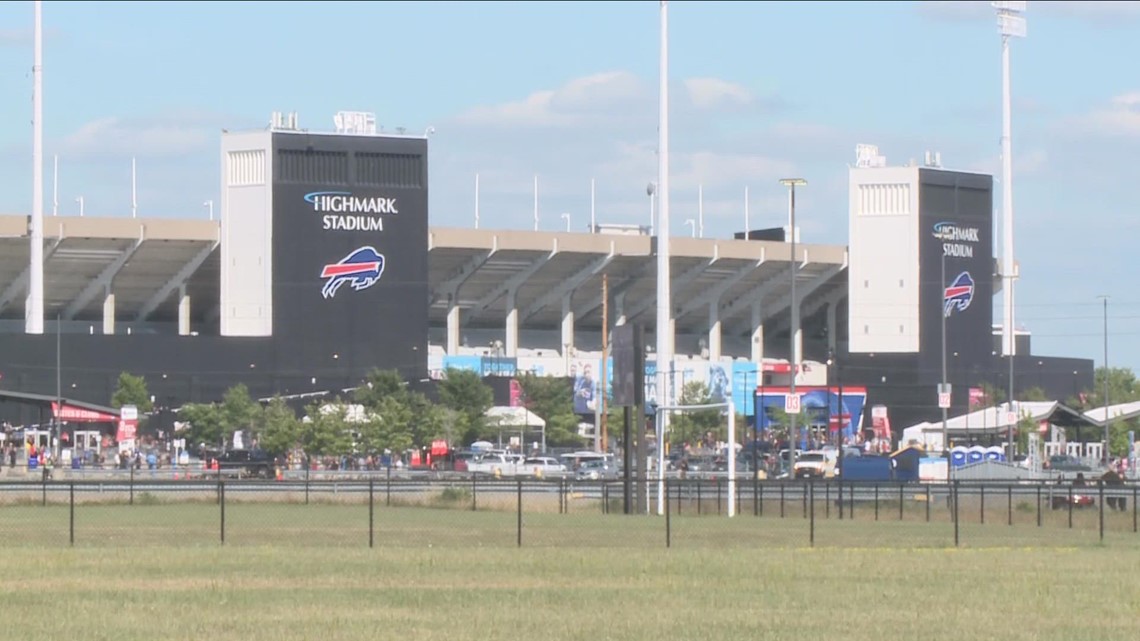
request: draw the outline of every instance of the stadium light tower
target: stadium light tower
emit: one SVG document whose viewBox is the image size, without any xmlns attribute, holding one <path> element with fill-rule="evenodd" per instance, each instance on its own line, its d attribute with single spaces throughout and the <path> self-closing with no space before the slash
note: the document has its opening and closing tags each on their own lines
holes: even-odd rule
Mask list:
<svg viewBox="0 0 1140 641">
<path fill-rule="evenodd" d="M 666 0 L 660 1 L 659 105 L 658 178 L 656 189 L 657 199 L 657 299 L 656 303 L 657 403 L 661 406 L 673 406 L 672 381 L 673 345 L 671 314 L 671 296 L 669 194 L 669 126 L 668 73 L 668 6 Z M 665 412 L 657 423 L 657 474 L 663 474 L 663 454 L 665 439 L 669 425 L 669 412 Z M 663 497 L 658 497 L 658 512 L 663 513 L 665 507 L 662 502 Z"/>
<path fill-rule="evenodd" d="M 991 4 L 997 12 L 997 20 L 1002 46 L 1002 128 L 1001 147 L 1002 169 L 1003 255 L 1002 268 L 1005 285 L 1003 293 L 1003 351 L 1009 360 L 1009 403 L 1012 412 L 1014 400 L 1013 362 L 1016 351 L 1014 324 L 1014 218 L 1012 186 L 1011 99 L 1010 63 L 1010 40 L 1015 37 L 1024 38 L 1027 34 L 1026 22 L 1023 14 L 1027 8 L 1027 1 L 996 1 Z"/>
<path fill-rule="evenodd" d="M 28 293 L 25 306 L 25 332 L 29 334 L 44 334 L 44 291 L 43 222 L 43 100 L 42 69 L 43 59 L 42 2 L 38 0 L 34 2 L 33 65 L 33 154 L 33 197 L 29 236 L 29 270 Z"/>
</svg>

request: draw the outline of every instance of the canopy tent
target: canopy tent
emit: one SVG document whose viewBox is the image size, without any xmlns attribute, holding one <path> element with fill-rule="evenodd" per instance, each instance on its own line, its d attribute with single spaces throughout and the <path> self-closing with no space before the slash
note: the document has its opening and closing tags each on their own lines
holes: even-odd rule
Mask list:
<svg viewBox="0 0 1140 641">
<path fill-rule="evenodd" d="M 1129 420 L 1140 417 L 1140 402 L 1130 402 L 1107 406 L 1107 413 L 1105 407 L 1098 407 L 1090 410 L 1084 413 L 1084 417 L 1090 421 L 1102 426 L 1104 425 L 1106 414 L 1112 421 L 1123 420 Z"/>
<path fill-rule="evenodd" d="M 946 433 L 951 440 L 971 440 L 984 435 L 1001 436 L 1008 432 L 1010 425 L 1008 404 L 1004 404 L 980 409 L 970 413 L 949 418 L 946 423 Z M 1013 422 L 1015 429 L 1017 423 L 1028 418 L 1036 423 L 1065 427 L 1096 426 L 1098 422 L 1059 402 L 1021 402 L 1016 404 L 1017 416 Z M 920 423 L 904 429 L 900 446 L 917 445 L 928 451 L 943 451 L 942 421 Z"/>
<path fill-rule="evenodd" d="M 51 416 L 64 422 L 77 423 L 117 423 L 121 414 L 118 409 L 66 398 L 59 398 L 55 396 L 12 391 L 0 390 L 0 402 L 10 402 L 35 406 L 42 411 L 47 410 L 51 411 Z"/>
<path fill-rule="evenodd" d="M 520 436 L 520 450 L 525 449 L 525 438 L 527 432 L 537 428 L 541 433 L 541 449 L 544 453 L 546 449 L 546 421 L 525 407 L 495 406 L 488 409 L 484 414 L 488 421 L 489 426 L 498 428 L 500 445 L 502 440 L 502 435 L 505 431 L 509 433 L 518 432 Z"/>
</svg>

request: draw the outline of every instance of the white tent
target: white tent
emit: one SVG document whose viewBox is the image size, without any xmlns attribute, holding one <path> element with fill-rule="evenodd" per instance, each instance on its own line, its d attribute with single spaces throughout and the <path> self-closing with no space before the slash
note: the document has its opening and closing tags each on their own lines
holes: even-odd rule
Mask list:
<svg viewBox="0 0 1140 641">
<path fill-rule="evenodd" d="M 985 434 L 1005 435 L 1010 426 L 1008 403 L 996 406 L 983 408 L 967 414 L 948 418 L 946 425 L 947 434 L 952 439 L 967 439 Z M 941 421 L 919 423 L 903 430 L 900 446 L 904 447 L 913 443 L 922 447 L 927 451 L 943 451 L 942 427 Z M 1013 422 L 1015 428 L 1017 423 L 1026 418 L 1035 422 L 1048 421 L 1059 411 L 1078 416 L 1076 412 L 1055 401 L 1049 402 L 1020 402 L 1016 404 L 1017 417 Z"/>
<path fill-rule="evenodd" d="M 501 446 L 501 437 L 503 432 L 518 432 L 520 436 L 520 448 L 525 449 L 525 438 L 526 432 L 535 429 L 541 431 L 541 451 L 546 452 L 546 437 L 545 433 L 546 421 L 525 407 L 494 406 L 485 411 L 485 415 L 490 426 L 499 428 Z"/>
</svg>

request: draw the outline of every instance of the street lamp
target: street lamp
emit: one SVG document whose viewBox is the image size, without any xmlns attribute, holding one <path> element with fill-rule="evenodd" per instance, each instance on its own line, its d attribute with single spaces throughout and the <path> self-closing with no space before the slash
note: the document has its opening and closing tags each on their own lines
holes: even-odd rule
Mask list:
<svg viewBox="0 0 1140 641">
<path fill-rule="evenodd" d="M 1103 301 L 1103 379 L 1104 397 L 1103 401 L 1104 409 L 1104 445 L 1103 462 L 1107 464 L 1109 459 L 1109 452 L 1108 454 L 1110 432 L 1109 409 L 1109 379 L 1108 356 L 1108 330 L 1107 313 L 1108 295 L 1101 295 L 1097 297 Z"/>
<path fill-rule="evenodd" d="M 74 201 L 78 203 L 79 211 L 79 216 L 82 217 L 84 216 L 84 210 L 85 204 L 83 196 L 78 196 Z"/>
<path fill-rule="evenodd" d="M 649 198 L 649 222 L 649 234 L 650 236 L 654 235 L 655 225 L 655 217 L 656 211 L 655 203 L 656 185 L 653 181 L 647 184 L 646 193 Z"/>
<path fill-rule="evenodd" d="M 948 404 L 943 401 L 943 395 L 948 393 L 947 376 L 947 318 L 951 309 L 948 305 L 943 307 L 941 315 L 941 383 L 938 396 L 942 417 L 942 448 L 948 464 L 948 475 L 950 467 L 948 431 Z M 939 300 L 945 300 L 945 290 L 947 286 L 946 273 L 946 262 L 945 251 L 943 251 L 941 259 L 941 286 L 943 290 Z"/>
<path fill-rule="evenodd" d="M 208 219 L 212 221 L 214 218 L 214 200 L 208 200 L 203 203 L 203 207 L 207 209 L 208 213 Z"/>
<path fill-rule="evenodd" d="M 685 224 L 690 227 L 691 237 L 696 238 L 696 221 L 693 219 L 685 219 Z"/>
<path fill-rule="evenodd" d="M 561 218 L 565 221 L 566 231 L 569 232 L 571 231 L 570 224 L 570 213 L 562 213 Z"/>
<path fill-rule="evenodd" d="M 779 181 L 782 185 L 788 186 L 789 192 L 789 232 L 791 236 L 790 261 L 790 349 L 791 377 L 789 394 L 796 396 L 796 377 L 799 365 L 799 356 L 797 348 L 799 329 L 799 313 L 796 292 L 797 261 L 796 256 L 795 211 L 795 187 L 807 185 L 807 181 L 801 178 L 786 178 Z M 789 416 L 789 438 L 798 438 L 796 414 L 792 412 Z M 789 473 L 794 479 L 795 449 L 795 440 L 789 443 Z"/>
</svg>

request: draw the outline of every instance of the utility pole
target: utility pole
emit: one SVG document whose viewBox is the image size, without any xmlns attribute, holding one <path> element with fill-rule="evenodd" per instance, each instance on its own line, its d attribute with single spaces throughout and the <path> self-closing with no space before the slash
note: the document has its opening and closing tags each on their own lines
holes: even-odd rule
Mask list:
<svg viewBox="0 0 1140 641">
<path fill-rule="evenodd" d="M 595 428 L 600 430 L 601 438 L 600 453 L 608 452 L 607 423 L 607 395 L 608 365 L 610 352 L 609 348 L 608 325 L 608 274 L 603 273 L 602 280 L 602 346 L 603 356 L 601 368 L 601 383 L 600 404 L 601 410 L 599 418 L 599 425 Z"/>
</svg>

